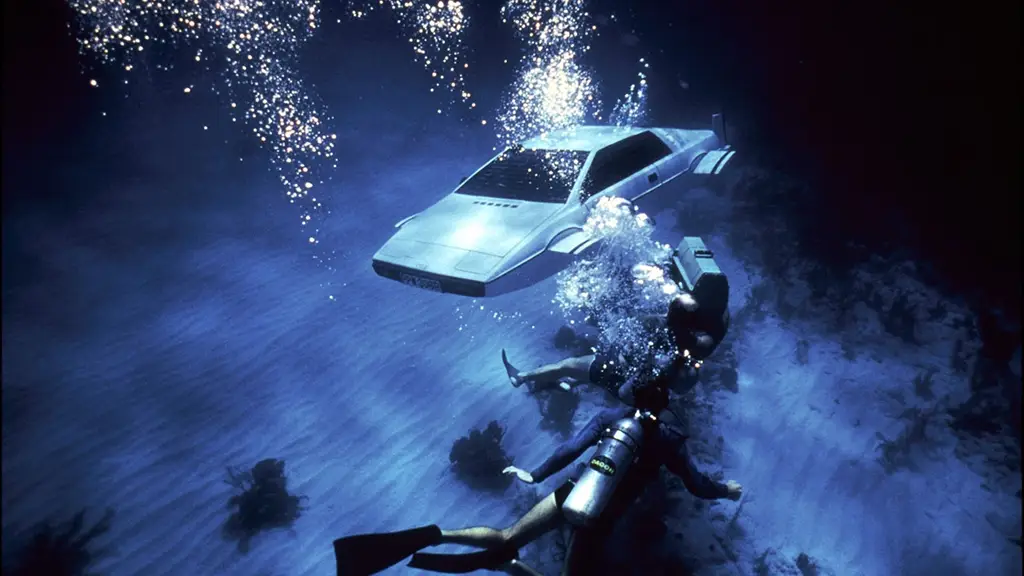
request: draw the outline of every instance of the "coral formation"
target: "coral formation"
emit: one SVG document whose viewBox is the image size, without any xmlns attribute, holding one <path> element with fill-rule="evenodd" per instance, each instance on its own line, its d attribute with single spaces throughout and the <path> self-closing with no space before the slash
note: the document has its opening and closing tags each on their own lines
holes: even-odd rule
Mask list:
<svg viewBox="0 0 1024 576">
<path fill-rule="evenodd" d="M 797 341 L 796 350 L 796 360 L 801 365 L 807 365 L 809 361 L 810 343 L 805 339 L 801 339 Z"/>
<path fill-rule="evenodd" d="M 923 400 L 930 400 L 934 398 L 933 385 L 933 378 L 935 374 L 935 370 L 929 370 L 916 375 L 913 380 L 914 392 L 917 397 Z"/>
<path fill-rule="evenodd" d="M 791 560 L 773 548 L 769 548 L 755 558 L 753 565 L 753 573 L 757 576 L 831 576 L 834 572 L 820 566 L 817 560 L 802 552 Z"/>
<path fill-rule="evenodd" d="M 512 483 L 512 477 L 501 473 L 512 462 L 501 443 L 505 431 L 497 421 L 491 421 L 484 430 L 474 429 L 466 436 L 459 438 L 454 442 L 450 451 L 449 459 L 457 478 L 474 489 L 494 491 L 503 491 Z"/>
<path fill-rule="evenodd" d="M 542 417 L 540 427 L 545 430 L 552 431 L 564 438 L 570 436 L 573 430 L 573 420 L 580 403 L 580 396 L 576 390 L 566 390 L 556 387 L 552 389 L 536 392 L 534 396 L 539 406 Z"/>
<path fill-rule="evenodd" d="M 917 311 L 915 306 L 910 303 L 908 294 L 904 291 L 899 291 L 896 295 L 889 306 L 880 316 L 881 321 L 883 326 L 888 333 L 908 343 L 913 344 L 917 342 L 916 332 L 917 320 Z"/>
<path fill-rule="evenodd" d="M 912 466 L 912 449 L 921 444 L 928 438 L 928 427 L 938 413 L 936 408 L 923 409 L 916 407 L 906 409 L 898 418 L 908 422 L 901 432 L 890 439 L 879 433 L 875 433 L 879 442 L 876 446 L 876 451 L 879 452 L 878 461 L 888 474 Z"/>
<path fill-rule="evenodd" d="M 288 493 L 284 461 L 277 459 L 265 459 L 260 461 L 249 470 L 228 467 L 226 483 L 241 491 L 229 497 L 227 507 L 234 510 L 223 526 L 222 534 L 227 539 L 237 541 L 239 550 L 244 553 L 248 552 L 252 538 L 261 532 L 280 528 L 290 528 L 305 509 L 303 502 L 307 497 Z"/>
</svg>

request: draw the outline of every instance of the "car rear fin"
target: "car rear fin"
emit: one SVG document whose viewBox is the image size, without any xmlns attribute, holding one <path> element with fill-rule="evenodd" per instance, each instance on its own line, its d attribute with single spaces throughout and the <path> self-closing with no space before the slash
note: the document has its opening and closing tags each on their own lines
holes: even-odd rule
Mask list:
<svg viewBox="0 0 1024 576">
<path fill-rule="evenodd" d="M 726 146 L 728 143 L 724 115 L 721 113 L 715 113 L 712 117 L 712 129 L 719 141 L 721 146 Z"/>
</svg>

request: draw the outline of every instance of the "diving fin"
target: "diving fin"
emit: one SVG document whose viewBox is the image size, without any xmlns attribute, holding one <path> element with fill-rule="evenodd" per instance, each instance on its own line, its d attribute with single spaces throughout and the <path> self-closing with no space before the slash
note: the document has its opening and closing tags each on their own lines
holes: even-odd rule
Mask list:
<svg viewBox="0 0 1024 576">
<path fill-rule="evenodd" d="M 512 548 L 495 548 L 477 552 L 461 554 L 449 554 L 415 553 L 407 566 L 413 568 L 442 573 L 461 574 L 473 572 L 479 570 L 500 570 L 518 557 L 517 549 Z"/>
<path fill-rule="evenodd" d="M 441 529 L 435 525 L 422 527 L 398 532 L 355 535 L 334 540 L 334 546 L 338 576 L 368 576 L 395 565 L 424 548 L 441 544 Z"/>
<path fill-rule="evenodd" d="M 521 386 L 524 382 L 519 377 L 520 371 L 517 369 L 508 361 L 506 352 L 503 348 L 501 352 L 502 361 L 506 370 L 507 375 L 512 385 L 517 388 Z"/>
</svg>

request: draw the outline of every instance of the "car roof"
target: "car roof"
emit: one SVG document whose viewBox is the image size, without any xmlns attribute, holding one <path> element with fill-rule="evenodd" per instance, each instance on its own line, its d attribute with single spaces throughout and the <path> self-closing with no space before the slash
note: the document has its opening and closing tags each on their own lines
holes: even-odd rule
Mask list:
<svg viewBox="0 0 1024 576">
<path fill-rule="evenodd" d="M 654 131 L 648 128 L 584 125 L 554 131 L 526 140 L 522 144 L 525 148 L 540 149 L 569 150 L 584 151 L 588 152 L 600 149 L 638 133 L 649 130 Z"/>
</svg>

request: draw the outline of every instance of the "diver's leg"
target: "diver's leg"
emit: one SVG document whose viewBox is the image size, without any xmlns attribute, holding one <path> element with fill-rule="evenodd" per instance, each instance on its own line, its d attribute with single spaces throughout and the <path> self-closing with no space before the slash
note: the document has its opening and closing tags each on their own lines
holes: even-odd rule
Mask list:
<svg viewBox="0 0 1024 576">
<path fill-rule="evenodd" d="M 526 382 L 534 391 L 556 386 L 561 379 L 571 378 L 578 384 L 590 384 L 590 368 L 595 359 L 595 355 L 586 355 L 584 356 L 567 358 L 551 364 L 544 365 L 532 370 L 520 372 L 517 376 L 520 382 Z"/>
<path fill-rule="evenodd" d="M 398 563 L 424 548 L 435 546 L 441 543 L 442 531 L 435 525 L 431 525 L 399 532 L 364 534 L 340 538 L 334 541 L 334 546 L 338 575 L 366 574 L 374 574 Z"/>
<path fill-rule="evenodd" d="M 555 527 L 563 521 L 554 491 L 532 507 L 526 514 L 510 527 L 500 530 L 488 527 L 478 527 L 456 530 L 442 530 L 441 535 L 442 543 L 452 543 L 484 548 L 508 547 L 518 549 Z"/>
<path fill-rule="evenodd" d="M 484 547 L 483 551 L 465 554 L 445 554 L 415 553 L 407 566 L 436 572 L 463 573 L 484 569 L 499 570 L 517 558 L 519 548 L 564 522 L 561 512 L 561 508 L 573 485 L 570 481 L 565 483 L 538 503 L 512 526 L 501 531 L 488 528 L 474 528 L 441 532 L 440 541 L 448 543 L 456 543 L 473 546 Z"/>
</svg>

